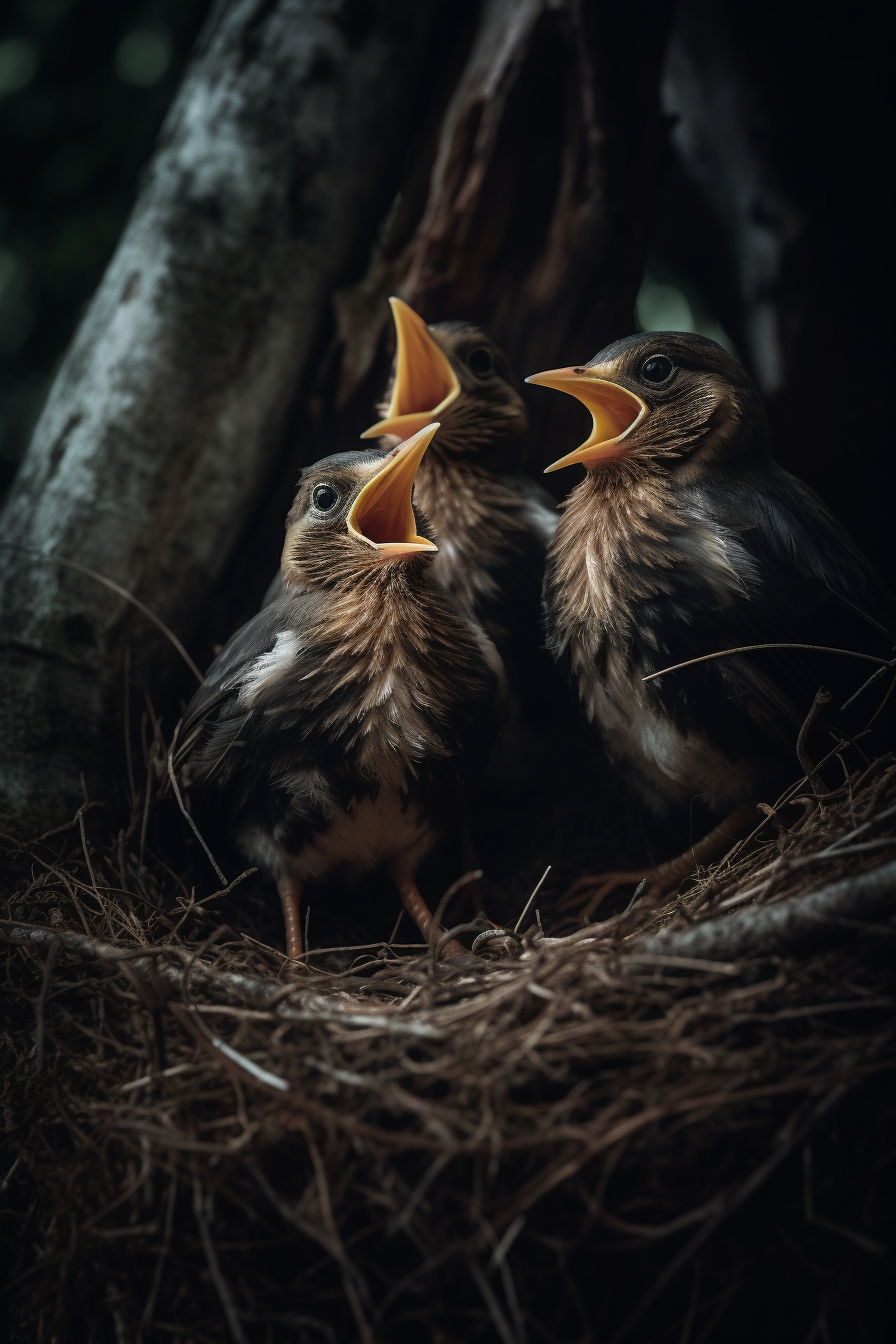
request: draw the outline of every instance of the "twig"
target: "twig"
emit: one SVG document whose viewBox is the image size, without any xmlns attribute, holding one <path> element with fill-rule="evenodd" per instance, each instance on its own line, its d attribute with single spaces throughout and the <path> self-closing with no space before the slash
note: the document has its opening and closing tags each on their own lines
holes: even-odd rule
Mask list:
<svg viewBox="0 0 896 1344">
<path fill-rule="evenodd" d="M 519 1338 L 516 1333 L 512 1330 L 482 1269 L 474 1257 L 470 1256 L 467 1260 L 469 1271 L 478 1288 L 487 1308 L 496 1332 L 503 1344 L 520 1344 Z"/>
<path fill-rule="evenodd" d="M 95 876 L 88 851 L 83 816 L 83 808 L 78 811 L 77 818 L 79 823 L 82 847 L 87 868 L 90 876 L 94 894 L 100 904 L 102 904 L 100 899 Z"/>
<path fill-rule="evenodd" d="M 648 682 L 658 677 L 701 663 L 744 653 L 761 650 L 788 649 L 798 649 L 852 657 L 877 664 L 885 668 L 889 665 L 888 660 L 871 655 L 857 652 L 852 650 L 798 643 L 763 643 L 719 651 L 688 660 L 642 677 L 642 682 Z"/>
<path fill-rule="evenodd" d="M 1 545 L 41 559 L 50 561 L 88 576 L 106 587 L 132 604 L 151 620 L 161 631 L 180 655 L 196 677 L 200 684 L 204 684 L 204 677 L 180 641 L 163 621 L 147 606 L 120 585 L 94 570 L 77 562 L 13 543 L 3 541 Z"/>
<path fill-rule="evenodd" d="M 173 1224 L 177 1190 L 177 1175 L 173 1174 L 170 1181 L 166 1203 L 162 1242 L 155 1266 L 151 1288 L 141 1318 L 141 1329 L 145 1331 L 151 1326 L 161 1284 L 165 1262 L 170 1250 L 173 1231 Z"/>
<path fill-rule="evenodd" d="M 386 945 L 387 947 L 391 947 L 397 934 L 404 912 L 403 906 L 399 911 L 395 924 Z"/>
<path fill-rule="evenodd" d="M 374 1337 L 362 1307 L 354 1279 L 354 1269 L 348 1257 L 333 1213 L 325 1167 L 320 1152 L 308 1126 L 302 1125 L 315 1173 L 321 1217 L 331 1241 L 341 1272 L 344 1289 L 362 1344 L 375 1344 Z"/>
<path fill-rule="evenodd" d="M 147 750 L 146 757 L 146 770 L 145 793 L 139 844 L 139 865 L 141 869 L 144 867 L 145 849 L 152 790 L 152 761 L 151 754 Z M 144 713 L 142 724 L 147 720 Z"/>
<path fill-rule="evenodd" d="M 178 1004 L 172 1002 L 169 1006 L 171 1010 L 190 1031 L 193 1036 L 204 1042 L 227 1059 L 255 1081 L 277 1092 L 288 1092 L 291 1088 L 287 1081 L 256 1064 L 246 1056 L 232 1047 L 215 1034 L 207 1029 L 199 1016 Z"/>
<path fill-rule="evenodd" d="M 177 723 L 167 757 L 168 774 L 180 809 L 201 845 L 220 880 L 227 887 L 227 878 L 217 863 L 209 847 L 202 836 L 194 820 L 185 807 L 176 779 L 173 764 L 173 756 L 181 723 Z"/>
<path fill-rule="evenodd" d="M 125 646 L 123 661 L 124 665 L 123 672 L 124 679 L 123 696 L 123 716 L 124 738 L 127 774 L 131 799 L 132 815 L 137 803 L 137 798 L 130 737 L 130 644 Z"/>
<path fill-rule="evenodd" d="M 844 917 L 871 920 L 892 910 L 896 904 L 896 859 L 876 869 L 836 881 L 815 891 L 795 896 L 777 903 L 711 918 L 695 924 L 686 930 L 663 931 L 650 936 L 634 939 L 625 950 L 733 962 L 743 957 L 810 952 L 821 946 L 843 942 L 850 935 L 832 922 Z"/>
<path fill-rule="evenodd" d="M 60 941 L 55 937 L 49 946 L 42 974 L 41 986 L 35 1006 L 35 1073 L 39 1074 L 42 1070 L 44 1059 L 45 1013 L 46 1001 L 49 989 L 53 967 L 60 949 Z"/>
<path fill-rule="evenodd" d="M 14 853 L 30 850 L 36 845 L 44 842 L 48 839 L 78 825 L 80 813 L 104 806 L 100 801 L 92 801 L 83 805 L 70 821 L 44 832 L 39 836 L 23 842 L 4 832 L 0 832 L 0 837 L 12 845 Z"/>
<path fill-rule="evenodd" d="M 12 1165 L 0 1185 L 0 1193 L 4 1193 L 8 1188 L 15 1173 L 22 1160 L 22 1156 L 20 1152 L 13 1161 Z"/>
<path fill-rule="evenodd" d="M 360 1011 L 322 994 L 311 993 L 300 984 L 290 986 L 237 972 L 217 971 L 198 962 L 191 969 L 191 985 L 216 992 L 237 1005 L 268 1008 L 281 1018 L 289 1021 L 330 1022 L 350 1028 L 373 1028 L 389 1033 L 438 1041 L 444 1039 L 444 1032 L 430 1024 L 397 1016 L 399 1011 L 378 1007 L 376 1012 Z M 0 920 L 0 940 L 23 946 L 48 946 L 54 939 L 67 951 L 83 957 L 121 965 L 156 993 L 181 993 L 183 972 L 164 962 L 164 957 L 174 957 L 182 961 L 194 959 L 185 949 L 170 945 L 141 948 L 120 948 L 70 931 L 45 929 L 16 921 Z M 285 1001 L 294 997 L 299 1000 L 295 1006 Z"/>
<path fill-rule="evenodd" d="M 811 707 L 801 727 L 796 744 L 796 753 L 800 764 L 815 793 L 823 793 L 825 785 L 808 755 L 806 748 L 806 743 L 813 724 L 822 707 L 830 702 L 831 695 L 821 686 L 816 694 Z"/>
<path fill-rule="evenodd" d="M 809 782 L 807 777 L 803 776 L 800 780 L 789 786 L 775 802 L 771 810 L 764 815 L 762 820 L 751 832 L 736 843 L 725 857 L 725 862 L 729 864 L 754 840 L 774 816 L 788 803 L 794 801 L 794 797 L 805 783 Z M 868 732 L 867 728 L 848 739 L 844 739 L 818 762 L 816 769 L 820 769 L 846 746 L 854 745 Z"/>
<path fill-rule="evenodd" d="M 452 899 L 464 886 L 483 877 L 483 870 L 478 869 L 466 872 L 453 882 L 449 886 L 444 893 L 435 911 L 433 921 L 436 926 L 440 924 L 445 910 Z"/>
<path fill-rule="evenodd" d="M 197 909 L 220 897 L 228 895 L 244 880 L 258 871 L 256 867 L 250 867 L 233 880 L 225 887 L 198 901 L 194 901 L 191 908 Z"/>
<path fill-rule="evenodd" d="M 193 1211 L 199 1230 L 206 1259 L 234 1344 L 248 1344 L 228 1288 L 222 1273 L 203 1208 L 204 1200 L 204 1192 L 198 1177 L 193 1178 Z"/>
<path fill-rule="evenodd" d="M 526 905 L 513 930 L 514 934 L 518 933 L 538 893 L 551 870 L 552 865 L 549 864 L 532 893 Z"/>
</svg>

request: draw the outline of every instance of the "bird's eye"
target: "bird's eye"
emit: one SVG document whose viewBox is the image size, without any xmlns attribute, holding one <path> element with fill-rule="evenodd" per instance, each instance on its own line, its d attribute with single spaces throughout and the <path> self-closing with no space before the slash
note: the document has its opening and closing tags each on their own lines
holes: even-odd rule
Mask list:
<svg viewBox="0 0 896 1344">
<path fill-rule="evenodd" d="M 668 356 L 658 355 L 647 358 L 640 371 L 640 375 L 643 380 L 655 384 L 666 382 L 671 376 L 674 370 L 674 366 Z"/>
<path fill-rule="evenodd" d="M 467 363 L 472 372 L 480 377 L 492 372 L 493 367 L 493 362 L 491 354 L 486 348 L 477 348 L 472 351 L 467 358 Z"/>
<path fill-rule="evenodd" d="M 327 512 L 331 510 L 338 504 L 340 496 L 336 490 L 330 485 L 318 485 L 314 490 L 312 494 L 312 502 L 315 508 L 321 512 Z"/>
</svg>

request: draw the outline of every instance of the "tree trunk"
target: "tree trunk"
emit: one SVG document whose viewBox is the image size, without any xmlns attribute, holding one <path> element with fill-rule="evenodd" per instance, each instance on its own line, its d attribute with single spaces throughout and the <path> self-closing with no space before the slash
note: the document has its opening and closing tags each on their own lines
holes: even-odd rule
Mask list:
<svg viewBox="0 0 896 1344">
<path fill-rule="evenodd" d="M 432 320 L 467 317 L 487 325 L 521 372 L 583 358 L 631 329 L 665 135 L 657 101 L 667 25 L 658 3 L 627 11 L 570 0 L 484 0 L 481 5 L 374 3 L 234 0 L 217 8 L 170 115 L 131 222 L 56 380 L 3 519 L 4 540 L 88 565 L 126 587 L 195 648 L 203 630 L 216 643 L 250 612 L 276 564 L 283 520 L 298 464 L 352 443 L 369 419 L 388 367 L 387 294 L 399 292 Z M 19 827 L 56 825 L 81 801 L 80 771 L 92 790 L 106 785 L 121 736 L 115 713 L 123 648 L 131 646 L 136 678 L 157 688 L 175 656 L 144 616 L 84 575 L 9 549 L 0 556 L 3 674 L 8 691 L 0 712 L 0 790 Z M 565 398 L 532 396 L 539 465 L 557 455 L 550 442 L 559 425 L 579 423 Z"/>
</svg>

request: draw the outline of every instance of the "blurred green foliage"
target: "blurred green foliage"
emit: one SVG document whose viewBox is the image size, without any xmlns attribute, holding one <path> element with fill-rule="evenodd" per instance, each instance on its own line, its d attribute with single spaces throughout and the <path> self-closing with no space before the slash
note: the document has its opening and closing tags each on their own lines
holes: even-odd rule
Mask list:
<svg viewBox="0 0 896 1344">
<path fill-rule="evenodd" d="M 56 366 L 112 252 L 132 206 L 141 168 L 149 156 L 193 43 L 209 7 L 209 0 L 6 0 L 0 8 L 0 491 L 6 488 L 24 451 Z"/>
</svg>

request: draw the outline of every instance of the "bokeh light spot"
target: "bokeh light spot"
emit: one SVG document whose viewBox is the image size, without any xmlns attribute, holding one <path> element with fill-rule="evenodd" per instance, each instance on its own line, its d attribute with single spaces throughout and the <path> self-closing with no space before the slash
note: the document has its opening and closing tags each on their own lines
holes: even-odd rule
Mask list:
<svg viewBox="0 0 896 1344">
<path fill-rule="evenodd" d="M 644 279 L 636 299 L 635 314 L 639 328 L 643 331 L 676 331 L 696 333 L 714 340 L 730 353 L 736 356 L 737 352 L 733 343 L 719 322 L 713 317 L 704 313 L 696 314 L 688 296 L 676 285 L 655 280 L 648 274 Z"/>
<path fill-rule="evenodd" d="M 0 42 L 0 96 L 18 91 L 30 83 L 36 71 L 39 59 L 38 49 L 34 43 L 22 38 L 10 38 Z"/>
<path fill-rule="evenodd" d="M 119 44 L 115 54 L 114 63 L 115 72 L 123 82 L 138 87 L 150 87 L 160 82 L 169 69 L 172 56 L 172 44 L 169 35 L 158 28 L 137 28 L 128 33 Z"/>
</svg>

